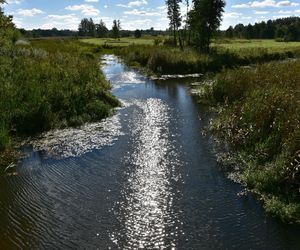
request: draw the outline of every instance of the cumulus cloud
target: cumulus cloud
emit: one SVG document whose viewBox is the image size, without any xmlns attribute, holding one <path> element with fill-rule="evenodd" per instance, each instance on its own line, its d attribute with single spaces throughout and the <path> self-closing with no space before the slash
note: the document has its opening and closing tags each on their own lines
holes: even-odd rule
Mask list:
<svg viewBox="0 0 300 250">
<path fill-rule="evenodd" d="M 259 1 L 249 2 L 245 4 L 241 4 L 233 5 L 232 8 L 257 8 L 274 7 L 294 7 L 299 5 L 298 3 L 289 1 L 288 0 L 284 1 L 278 1 L 278 2 L 274 0 L 262 0 L 264 1 Z"/>
<path fill-rule="evenodd" d="M 45 12 L 39 9 L 34 8 L 32 9 L 19 9 L 17 10 L 17 14 L 24 16 L 32 17 L 38 14 L 44 14 Z"/>
<path fill-rule="evenodd" d="M 75 15 L 77 14 L 69 14 L 65 15 L 49 15 L 45 18 L 46 20 L 46 21 L 42 26 L 43 29 L 50 29 L 54 28 L 61 29 L 67 29 L 76 30 L 80 21 L 80 19 Z"/>
<path fill-rule="evenodd" d="M 232 18 L 236 19 L 241 17 L 243 15 L 241 13 L 233 12 L 226 12 L 228 13 L 224 13 L 224 18 Z"/>
<path fill-rule="evenodd" d="M 128 11 L 125 11 L 124 14 L 127 15 L 142 16 L 161 16 L 161 13 L 151 11 L 147 11 L 135 9 L 132 10 Z"/>
<path fill-rule="evenodd" d="M 100 13 L 101 12 L 92 5 L 86 4 L 82 4 L 80 5 L 72 5 L 68 6 L 65 8 L 66 10 L 75 11 L 81 11 L 82 14 L 86 16 L 96 16 L 100 14 Z"/>
<path fill-rule="evenodd" d="M 148 3 L 147 0 L 135 0 L 137 1 L 132 1 L 127 4 L 117 4 L 116 6 L 124 8 L 128 8 L 139 7 L 145 5 L 149 4 Z"/>
</svg>

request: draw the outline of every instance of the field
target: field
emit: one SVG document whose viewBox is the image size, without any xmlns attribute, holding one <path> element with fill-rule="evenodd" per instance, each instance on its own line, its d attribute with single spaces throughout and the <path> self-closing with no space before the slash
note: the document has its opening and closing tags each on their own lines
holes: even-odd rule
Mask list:
<svg viewBox="0 0 300 250">
<path fill-rule="evenodd" d="M 87 43 L 95 45 L 99 45 L 101 46 L 106 45 L 114 47 L 122 47 L 131 45 L 135 44 L 136 45 L 154 45 L 154 37 L 147 37 L 137 38 L 131 37 L 128 37 L 124 38 L 117 39 L 107 38 L 97 38 L 85 39 L 81 39 L 81 41 Z"/>
<path fill-rule="evenodd" d="M 256 40 L 234 39 L 217 39 L 212 43 L 212 47 L 218 49 L 224 50 L 228 50 L 231 52 L 238 52 L 257 49 L 266 50 L 269 52 L 279 52 L 293 50 L 300 50 L 300 42 L 278 42 L 274 40 Z M 144 36 L 140 38 L 129 37 L 117 39 L 105 38 L 99 38 L 81 39 L 80 41 L 91 44 L 98 45 L 102 46 L 106 44 L 112 47 L 124 47 L 132 45 L 153 45 L 157 39 L 162 41 L 168 37 L 159 36 L 157 37 L 148 36 Z"/>
<path fill-rule="evenodd" d="M 217 40 L 213 43 L 213 47 L 217 48 L 226 49 L 233 52 L 239 52 L 244 50 L 263 49 L 270 51 L 277 52 L 299 49 L 300 51 L 300 42 L 278 42 L 274 40 L 250 40 L 238 39 L 234 39 L 230 40 L 228 39 L 226 40 Z"/>
</svg>

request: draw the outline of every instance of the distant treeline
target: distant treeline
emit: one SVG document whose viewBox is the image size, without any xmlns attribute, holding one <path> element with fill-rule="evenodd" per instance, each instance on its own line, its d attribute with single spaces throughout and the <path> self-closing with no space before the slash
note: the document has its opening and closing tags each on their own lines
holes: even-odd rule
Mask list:
<svg viewBox="0 0 300 250">
<path fill-rule="evenodd" d="M 122 30 L 120 22 L 115 20 L 110 30 L 106 25 L 101 19 L 99 23 L 94 23 L 93 19 L 88 19 L 86 18 L 81 20 L 81 22 L 79 25 L 78 31 L 70 30 L 67 29 L 63 30 L 59 30 L 55 28 L 51 29 L 36 29 L 30 30 L 20 29 L 21 34 L 25 37 L 31 38 L 46 37 L 96 37 L 100 38 L 107 37 L 127 37 L 134 36 L 139 37 L 142 35 L 149 35 L 151 36 L 166 35 L 170 33 L 168 31 L 156 30 L 155 31 L 153 27 L 145 30 L 137 30 L 133 31 L 129 30 Z"/>
<path fill-rule="evenodd" d="M 300 41 L 300 17 L 289 17 L 287 18 L 282 18 L 274 20 L 270 20 L 266 22 L 255 23 L 254 25 L 247 25 L 239 24 L 234 27 L 230 26 L 223 34 L 228 38 L 234 38 L 257 39 L 279 39 L 283 41 Z"/>
</svg>

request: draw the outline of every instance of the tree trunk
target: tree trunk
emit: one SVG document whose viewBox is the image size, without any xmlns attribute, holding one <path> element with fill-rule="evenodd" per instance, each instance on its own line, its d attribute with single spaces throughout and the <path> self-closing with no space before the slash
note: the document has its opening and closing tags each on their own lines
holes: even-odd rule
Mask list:
<svg viewBox="0 0 300 250">
<path fill-rule="evenodd" d="M 177 42 L 176 31 L 176 27 L 174 23 L 173 28 L 173 32 L 174 44 L 175 48 L 177 46 Z"/>
<path fill-rule="evenodd" d="M 179 30 L 178 32 L 179 34 L 178 33 L 179 40 L 180 48 L 183 52 L 184 48 L 182 37 L 182 34 Z"/>
</svg>

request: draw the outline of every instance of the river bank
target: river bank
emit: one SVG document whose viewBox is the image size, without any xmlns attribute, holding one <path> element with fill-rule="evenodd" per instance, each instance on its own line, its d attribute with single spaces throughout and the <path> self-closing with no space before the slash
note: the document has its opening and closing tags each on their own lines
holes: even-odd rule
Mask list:
<svg viewBox="0 0 300 250">
<path fill-rule="evenodd" d="M 216 75 L 211 73 L 204 76 L 205 81 L 194 86 L 192 92 L 202 105 L 217 108 L 219 114 L 213 119 L 210 130 L 214 135 L 228 144 L 235 157 L 235 164 L 242 165 L 239 175 L 241 182 L 262 199 L 267 212 L 286 222 L 300 223 L 300 181 L 299 148 L 300 142 L 299 135 L 300 113 L 299 106 L 300 99 L 299 92 L 300 84 L 299 69 L 300 65 L 298 60 L 275 61 L 292 57 L 298 57 L 298 51 L 274 51 L 260 54 L 258 48 L 250 53 L 232 54 L 227 52 L 216 57 L 212 56 L 198 56 L 192 51 L 181 52 L 177 49 L 158 48 L 147 46 L 138 46 L 134 45 L 119 49 L 115 53 L 121 56 L 126 64 L 136 67 L 149 75 L 178 74 L 178 73 L 187 74 L 203 72 L 216 72 Z M 253 62 L 253 67 L 246 67 L 231 69 L 238 65 L 248 65 Z M 200 61 L 202 66 L 198 67 Z M 221 73 L 217 73 L 222 69 Z"/>
<path fill-rule="evenodd" d="M 240 166 L 239 173 L 241 181 L 252 191 L 256 193 L 263 201 L 266 211 L 286 222 L 300 223 L 300 135 L 300 77 L 299 73 L 300 61 L 264 64 L 251 69 L 239 69 L 224 71 L 218 74 L 207 84 L 203 84 L 194 88 L 194 93 L 202 104 L 216 107 L 219 115 L 211 122 L 210 131 L 228 144 L 231 150 L 235 155 L 235 163 Z"/>
<path fill-rule="evenodd" d="M 48 130 L 72 126 L 78 126 L 88 122 L 98 121 L 111 115 L 115 107 L 119 106 L 119 101 L 110 93 L 111 87 L 99 69 L 99 52 L 95 46 L 81 43 L 75 40 L 46 39 L 42 40 L 34 40 L 27 44 L 15 45 L 8 45 L 0 48 L 0 82 L 1 86 L 0 97 L 0 147 L 1 157 L 0 164 L 5 167 L 13 161 L 10 156 L 16 154 L 14 145 L 17 138 L 22 138 L 35 135 Z"/>
</svg>

